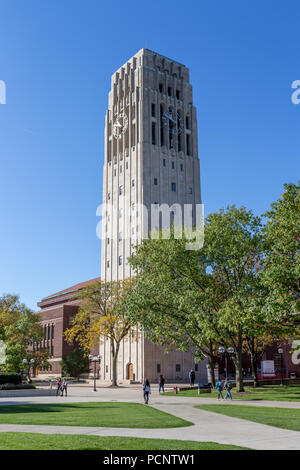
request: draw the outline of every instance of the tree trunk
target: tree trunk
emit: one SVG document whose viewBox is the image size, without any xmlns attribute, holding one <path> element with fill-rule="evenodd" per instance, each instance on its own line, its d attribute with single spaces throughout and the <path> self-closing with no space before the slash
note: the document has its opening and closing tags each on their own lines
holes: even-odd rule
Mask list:
<svg viewBox="0 0 300 470">
<path fill-rule="evenodd" d="M 213 351 L 213 347 L 211 342 L 210 341 L 209 349 L 208 360 L 211 373 L 211 379 L 213 387 L 215 387 L 216 384 L 215 379 L 214 368 Z"/>
<path fill-rule="evenodd" d="M 238 347 L 235 353 L 235 355 L 233 359 L 235 365 L 236 377 L 236 391 L 239 392 L 244 392 L 243 380 L 242 361 L 242 329 L 243 328 L 239 327 L 238 340 Z"/>
<path fill-rule="evenodd" d="M 111 340 L 111 344 L 112 362 L 112 384 L 110 384 L 114 387 L 116 387 L 118 386 L 117 381 L 117 363 L 119 350 L 120 344 L 118 343 L 115 345 L 113 341 L 114 340 Z"/>
<path fill-rule="evenodd" d="M 257 361 L 254 354 L 252 353 L 250 353 L 251 362 L 251 366 L 253 378 L 253 386 L 254 388 L 259 387 L 260 384 L 259 383 L 257 369 Z"/>
</svg>

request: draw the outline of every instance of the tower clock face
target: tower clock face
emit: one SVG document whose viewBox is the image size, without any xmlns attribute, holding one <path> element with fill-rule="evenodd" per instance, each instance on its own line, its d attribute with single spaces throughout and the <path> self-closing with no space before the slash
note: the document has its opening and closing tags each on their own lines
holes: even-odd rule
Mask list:
<svg viewBox="0 0 300 470">
<path fill-rule="evenodd" d="M 115 119 L 113 123 L 113 134 L 116 139 L 120 139 L 124 134 L 126 131 L 128 127 L 128 118 L 126 114 L 124 113 L 120 113 Z"/>
<path fill-rule="evenodd" d="M 183 120 L 179 114 L 174 110 L 168 110 L 170 111 L 166 112 L 162 115 L 162 121 L 163 125 L 165 125 L 172 134 L 179 134 L 182 132 L 183 126 Z"/>
</svg>

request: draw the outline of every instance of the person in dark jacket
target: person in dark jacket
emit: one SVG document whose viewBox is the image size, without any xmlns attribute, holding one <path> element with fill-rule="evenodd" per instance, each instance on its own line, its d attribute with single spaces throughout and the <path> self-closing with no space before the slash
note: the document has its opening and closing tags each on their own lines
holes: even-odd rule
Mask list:
<svg viewBox="0 0 300 470">
<path fill-rule="evenodd" d="M 224 390 L 224 385 L 222 381 L 219 381 L 217 382 L 215 387 L 218 392 L 218 396 L 217 399 L 218 401 L 221 397 L 224 401 L 224 399 L 222 392 L 223 388 Z"/>
<path fill-rule="evenodd" d="M 149 394 L 151 393 L 151 389 L 149 380 L 146 378 L 145 378 L 143 386 L 144 398 L 144 403 L 147 404 L 148 404 L 149 398 Z"/>
<path fill-rule="evenodd" d="M 162 389 L 163 394 L 164 393 L 164 389 L 165 379 L 163 376 L 164 375 L 160 375 L 158 383 L 159 383 L 159 393 L 160 393 Z"/>
<path fill-rule="evenodd" d="M 193 369 L 191 369 L 191 371 L 189 373 L 190 386 L 192 387 L 194 386 L 195 378 L 195 373 Z"/>
</svg>

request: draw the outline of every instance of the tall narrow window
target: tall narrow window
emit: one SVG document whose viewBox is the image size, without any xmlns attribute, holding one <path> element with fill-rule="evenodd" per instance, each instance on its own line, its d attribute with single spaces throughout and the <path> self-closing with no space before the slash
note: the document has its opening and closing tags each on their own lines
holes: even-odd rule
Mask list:
<svg viewBox="0 0 300 470">
<path fill-rule="evenodd" d="M 123 186 L 122 184 L 119 188 L 119 195 L 123 195 Z"/>
<path fill-rule="evenodd" d="M 163 91 L 163 84 L 161 83 L 159 83 L 159 92 L 162 93 Z"/>
<path fill-rule="evenodd" d="M 172 91 L 171 87 L 168 87 L 168 96 L 171 96 L 172 95 Z"/>
<path fill-rule="evenodd" d="M 171 184 L 171 190 L 172 192 L 176 192 L 176 184 L 177 183 L 173 182 Z"/>
<path fill-rule="evenodd" d="M 178 101 L 180 98 L 180 91 L 178 90 L 176 90 L 176 97 Z"/>
<path fill-rule="evenodd" d="M 158 185 L 158 179 L 156 178 L 154 178 L 154 185 Z"/>
<path fill-rule="evenodd" d="M 156 126 L 154 122 L 152 122 L 152 145 L 156 145 Z"/>
<path fill-rule="evenodd" d="M 186 151 L 187 155 L 191 155 L 190 140 L 190 136 L 188 133 L 186 136 Z"/>
<path fill-rule="evenodd" d="M 153 102 L 151 106 L 151 111 L 152 117 L 155 117 L 156 113 L 155 112 L 155 105 Z"/>
<path fill-rule="evenodd" d="M 160 145 L 163 146 L 164 144 L 164 124 L 162 119 L 164 110 L 163 105 L 160 105 Z"/>
<path fill-rule="evenodd" d="M 136 128 L 135 124 L 133 124 L 132 129 L 131 144 L 131 146 L 135 146 L 136 144 L 135 130 Z"/>
<path fill-rule="evenodd" d="M 119 257 L 119 265 L 120 267 L 123 263 L 123 257 L 121 254 Z"/>
</svg>

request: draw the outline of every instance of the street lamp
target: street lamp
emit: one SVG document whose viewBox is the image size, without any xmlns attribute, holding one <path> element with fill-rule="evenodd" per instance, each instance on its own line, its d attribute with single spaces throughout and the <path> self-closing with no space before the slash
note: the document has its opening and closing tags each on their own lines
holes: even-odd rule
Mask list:
<svg viewBox="0 0 300 470">
<path fill-rule="evenodd" d="M 100 368 L 100 367 L 102 356 L 100 355 L 94 357 L 93 355 L 89 355 L 88 357 L 90 362 L 93 362 L 94 364 L 94 386 L 93 391 L 95 392 L 97 391 L 96 386 L 96 363 L 99 362 L 99 370 Z"/>
<path fill-rule="evenodd" d="M 283 348 L 279 348 L 278 351 L 278 352 L 280 355 L 280 360 L 281 376 L 281 385 L 284 385 L 283 376 Z"/>
<path fill-rule="evenodd" d="M 227 366 L 228 360 L 227 362 L 228 357 L 229 357 L 234 353 L 234 349 L 233 347 L 229 347 L 226 352 L 226 349 L 224 347 L 220 346 L 218 349 L 218 350 L 221 355 L 225 354 L 225 364 L 226 378 L 227 381 L 228 377 L 228 370 Z"/>
</svg>

